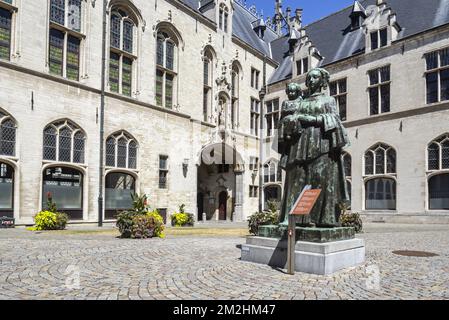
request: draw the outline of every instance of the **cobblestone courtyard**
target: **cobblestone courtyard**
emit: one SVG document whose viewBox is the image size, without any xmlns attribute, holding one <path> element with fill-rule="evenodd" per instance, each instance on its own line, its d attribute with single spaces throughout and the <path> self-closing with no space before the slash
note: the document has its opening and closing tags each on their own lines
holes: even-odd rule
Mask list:
<svg viewBox="0 0 449 320">
<path fill-rule="evenodd" d="M 34 233 L 21 229 L 0 230 L 0 299 L 315 299 L 449 299 L 449 226 L 423 225 L 397 225 L 369 224 L 364 234 L 358 235 L 366 240 L 367 260 L 364 265 L 337 273 L 331 276 L 318 276 L 298 273 L 292 277 L 271 267 L 239 261 L 240 251 L 237 246 L 244 242 L 244 238 L 235 236 L 169 236 L 165 239 L 137 240 L 121 240 L 108 233 Z M 427 258 L 408 257 L 392 254 L 393 250 L 421 250 L 435 253 L 439 256 Z"/>
</svg>

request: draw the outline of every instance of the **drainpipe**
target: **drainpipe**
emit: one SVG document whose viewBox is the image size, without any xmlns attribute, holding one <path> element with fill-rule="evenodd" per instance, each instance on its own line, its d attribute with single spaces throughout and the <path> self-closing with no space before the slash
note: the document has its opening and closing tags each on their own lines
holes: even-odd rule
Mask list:
<svg viewBox="0 0 449 320">
<path fill-rule="evenodd" d="M 103 144 L 104 136 L 104 119 L 105 97 L 105 80 L 106 58 L 106 43 L 107 11 L 107 0 L 103 0 L 103 18 L 102 41 L 102 53 L 101 76 L 101 91 L 100 114 L 100 134 L 99 157 L 99 175 L 98 210 L 98 226 L 101 227 L 103 226 L 103 188 L 104 164 L 104 142 Z"/>
<path fill-rule="evenodd" d="M 265 115 L 264 110 L 266 90 L 266 55 L 264 55 L 263 62 L 263 84 L 261 89 L 259 93 L 260 103 L 260 119 L 259 142 L 259 212 L 262 212 L 263 208 L 263 174 L 264 174 L 263 170 L 264 146 L 264 138 L 265 134 L 264 129 L 264 119 Z"/>
</svg>

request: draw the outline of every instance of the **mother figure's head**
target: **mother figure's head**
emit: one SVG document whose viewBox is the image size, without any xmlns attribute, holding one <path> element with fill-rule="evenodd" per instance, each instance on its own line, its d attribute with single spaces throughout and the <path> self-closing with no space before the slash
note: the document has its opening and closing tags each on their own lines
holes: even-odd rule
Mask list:
<svg viewBox="0 0 449 320">
<path fill-rule="evenodd" d="M 311 94 L 318 92 L 322 89 L 326 89 L 328 87 L 329 83 L 330 76 L 328 71 L 324 69 L 320 68 L 313 68 L 307 75 L 306 81 L 306 85 L 309 89 Z"/>
</svg>

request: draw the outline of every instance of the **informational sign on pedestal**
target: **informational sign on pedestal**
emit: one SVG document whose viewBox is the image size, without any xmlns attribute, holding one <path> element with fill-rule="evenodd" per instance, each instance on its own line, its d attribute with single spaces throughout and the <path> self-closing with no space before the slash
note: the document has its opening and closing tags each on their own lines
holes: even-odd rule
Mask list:
<svg viewBox="0 0 449 320">
<path fill-rule="evenodd" d="M 310 189 L 313 188 L 309 185 L 306 185 L 303 190 L 292 207 L 289 213 L 288 220 L 288 250 L 287 265 L 288 273 L 292 275 L 295 273 L 295 256 L 296 234 L 296 216 L 309 215 L 313 208 L 321 193 L 321 189 Z"/>
</svg>

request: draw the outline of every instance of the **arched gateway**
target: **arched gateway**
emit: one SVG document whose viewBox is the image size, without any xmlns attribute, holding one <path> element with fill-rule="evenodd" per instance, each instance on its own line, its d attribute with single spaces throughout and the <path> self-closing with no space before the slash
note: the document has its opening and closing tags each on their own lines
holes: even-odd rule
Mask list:
<svg viewBox="0 0 449 320">
<path fill-rule="evenodd" d="M 243 159 L 239 152 L 234 148 L 225 143 L 214 143 L 206 146 L 202 149 L 197 163 L 198 169 L 198 183 L 197 198 L 198 220 L 203 220 L 203 212 L 207 220 L 239 221 L 243 221 L 243 182 L 244 164 Z"/>
</svg>

